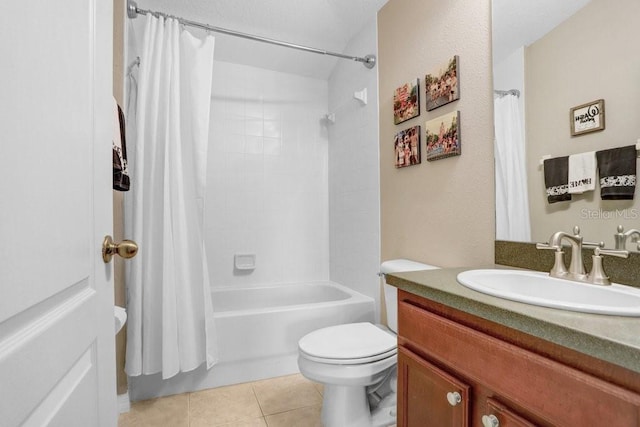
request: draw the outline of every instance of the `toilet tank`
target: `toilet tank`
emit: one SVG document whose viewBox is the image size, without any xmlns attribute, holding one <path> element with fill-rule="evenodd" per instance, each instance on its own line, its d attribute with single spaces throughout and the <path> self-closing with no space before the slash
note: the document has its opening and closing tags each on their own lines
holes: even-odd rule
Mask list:
<svg viewBox="0 0 640 427">
<path fill-rule="evenodd" d="M 380 271 L 383 274 L 403 272 L 438 269 L 439 267 L 405 259 L 396 259 L 392 260 L 386 261 L 381 264 Z M 397 288 L 387 284 L 385 279 L 384 284 L 385 304 L 387 316 L 387 326 L 392 330 L 397 333 L 398 325 Z"/>
</svg>

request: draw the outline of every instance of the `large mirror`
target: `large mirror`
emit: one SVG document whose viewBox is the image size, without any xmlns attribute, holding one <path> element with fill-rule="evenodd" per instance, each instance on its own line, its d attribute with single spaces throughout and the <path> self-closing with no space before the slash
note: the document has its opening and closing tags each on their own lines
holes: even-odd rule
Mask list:
<svg viewBox="0 0 640 427">
<path fill-rule="evenodd" d="M 546 157 L 553 158 L 633 145 L 640 139 L 640 56 L 637 51 L 640 29 L 637 19 L 640 14 L 640 0 L 536 0 L 493 0 L 493 54 L 496 124 L 496 139 L 507 137 L 509 144 L 496 153 L 496 158 L 504 157 L 502 165 L 496 164 L 496 198 L 497 240 L 543 242 L 557 230 L 570 231 L 577 225 L 586 241 L 604 241 L 607 248 L 614 248 L 617 227 L 622 226 L 625 231 L 640 229 L 640 190 L 636 189 L 634 200 L 602 200 L 600 187 L 596 180 L 595 190 L 573 195 L 570 201 L 548 203 L 542 161 Z M 602 130 L 571 136 L 570 109 L 600 99 L 604 100 L 605 126 Z M 625 249 L 638 251 L 637 244 L 628 238 Z M 502 98 L 511 98 L 508 106 L 503 105 Z"/>
</svg>

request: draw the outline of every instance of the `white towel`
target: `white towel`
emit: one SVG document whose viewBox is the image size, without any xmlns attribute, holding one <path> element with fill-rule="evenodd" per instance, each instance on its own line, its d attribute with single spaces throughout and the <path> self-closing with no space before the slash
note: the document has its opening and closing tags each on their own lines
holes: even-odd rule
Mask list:
<svg viewBox="0 0 640 427">
<path fill-rule="evenodd" d="M 568 161 L 568 185 L 570 194 L 579 194 L 588 191 L 592 191 L 595 189 L 597 164 L 596 159 L 595 152 L 593 151 L 578 154 L 570 155 Z"/>
</svg>

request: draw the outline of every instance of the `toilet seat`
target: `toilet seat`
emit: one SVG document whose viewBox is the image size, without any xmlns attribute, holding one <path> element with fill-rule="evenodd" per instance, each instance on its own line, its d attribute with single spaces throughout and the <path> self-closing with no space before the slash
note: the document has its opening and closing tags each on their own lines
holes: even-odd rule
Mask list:
<svg viewBox="0 0 640 427">
<path fill-rule="evenodd" d="M 320 363 L 340 365 L 352 365 L 365 364 L 375 362 L 390 357 L 397 355 L 397 349 L 393 349 L 385 353 L 377 355 L 370 356 L 365 358 L 349 359 L 324 358 L 312 356 L 307 354 L 303 352 L 301 352 L 300 356 L 308 360 Z"/>
<path fill-rule="evenodd" d="M 320 363 L 342 365 L 351 365 L 371 363 L 393 356 L 397 353 L 397 340 L 395 335 L 367 322 L 338 325 L 320 329 L 306 335 L 299 342 L 300 355 L 306 359 Z"/>
</svg>

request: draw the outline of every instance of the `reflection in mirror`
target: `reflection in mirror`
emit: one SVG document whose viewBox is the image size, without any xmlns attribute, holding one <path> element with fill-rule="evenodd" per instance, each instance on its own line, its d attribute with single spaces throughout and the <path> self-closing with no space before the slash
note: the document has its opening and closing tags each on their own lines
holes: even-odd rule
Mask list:
<svg viewBox="0 0 640 427">
<path fill-rule="evenodd" d="M 572 195 L 571 201 L 548 203 L 541 158 L 546 157 L 554 158 L 632 145 L 640 138 L 640 57 L 632 48 L 640 37 L 640 28 L 636 21 L 640 13 L 640 2 L 636 0 L 616 0 L 615 5 L 608 0 L 540 0 L 533 2 L 526 0 L 493 0 L 493 50 L 496 147 L 496 240 L 544 242 L 557 230 L 570 232 L 576 224 L 587 241 L 605 241 L 606 248 L 615 248 L 618 225 L 625 230 L 640 229 L 640 204 L 637 193 L 633 200 L 602 200 L 598 179 L 594 190 Z M 569 115 L 570 108 L 600 99 L 604 100 L 606 111 L 606 126 L 603 130 L 572 136 Z M 637 251 L 637 243 L 626 240 L 626 249 Z"/>
</svg>

